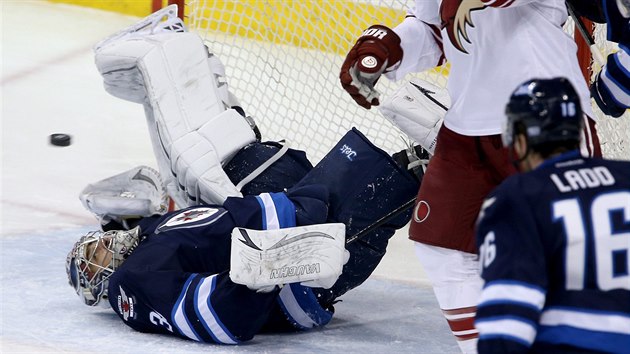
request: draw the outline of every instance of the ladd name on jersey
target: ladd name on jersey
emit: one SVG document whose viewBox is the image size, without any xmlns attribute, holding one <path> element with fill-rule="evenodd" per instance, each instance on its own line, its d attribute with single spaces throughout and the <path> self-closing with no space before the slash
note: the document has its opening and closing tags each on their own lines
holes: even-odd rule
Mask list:
<svg viewBox="0 0 630 354">
<path fill-rule="evenodd" d="M 566 170 L 560 174 L 554 173 L 550 174 L 550 178 L 558 190 L 563 193 L 581 189 L 596 188 L 596 187 L 613 185 L 615 183 L 615 179 L 609 170 L 604 166 L 597 166 L 592 168 L 583 168 Z"/>
</svg>

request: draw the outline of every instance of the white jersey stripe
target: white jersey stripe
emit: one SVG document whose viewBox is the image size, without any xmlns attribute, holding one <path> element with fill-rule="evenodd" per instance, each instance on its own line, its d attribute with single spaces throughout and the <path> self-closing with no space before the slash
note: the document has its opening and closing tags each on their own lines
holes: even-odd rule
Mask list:
<svg viewBox="0 0 630 354">
<path fill-rule="evenodd" d="M 512 318 L 498 317 L 481 320 L 475 323 L 476 328 L 478 329 L 482 336 L 486 337 L 499 336 L 508 336 L 516 338 L 528 345 L 532 344 L 536 335 L 536 327 L 532 324 L 514 317 Z"/>
<path fill-rule="evenodd" d="M 311 319 L 308 315 L 302 308 L 295 298 L 290 286 L 286 286 L 282 288 L 279 294 L 280 300 L 283 305 L 284 305 L 285 311 L 291 318 L 301 326 L 305 328 L 312 328 L 316 326 L 316 322 Z"/>
<path fill-rule="evenodd" d="M 229 334 L 212 308 L 210 302 L 210 297 L 216 286 L 216 275 L 214 275 L 202 279 L 199 284 L 195 298 L 199 318 L 208 332 L 218 343 L 227 344 L 237 344 L 238 342 Z"/>
<path fill-rule="evenodd" d="M 173 320 L 174 324 L 180 332 L 189 338 L 197 341 L 201 341 L 190 325 L 184 313 L 183 308 L 184 299 L 190 285 L 192 279 L 194 275 L 190 275 L 192 276 L 186 281 L 185 288 L 181 294 L 175 305 L 175 310 L 173 314 Z"/>
<path fill-rule="evenodd" d="M 601 75 L 601 78 L 605 85 L 609 90 L 616 101 L 621 105 L 626 105 L 630 100 L 630 94 L 623 89 L 608 73 L 607 69 L 605 66 L 604 71 Z"/>
<path fill-rule="evenodd" d="M 570 326 L 576 328 L 587 330 L 602 332 L 620 333 L 621 334 L 630 335 L 630 316 L 605 312 L 597 313 L 593 311 L 585 312 L 578 309 L 560 308 L 551 308 L 542 312 L 540 323 L 541 325 L 552 326 Z"/>
<path fill-rule="evenodd" d="M 277 212 L 272 197 L 267 193 L 261 193 L 258 197 L 261 202 L 264 209 L 265 223 L 264 227 L 268 230 L 280 229 L 280 223 L 278 219 Z"/>
<path fill-rule="evenodd" d="M 520 284 L 515 282 L 505 283 L 507 282 L 491 282 L 482 291 L 479 307 L 490 304 L 494 302 L 516 302 L 536 308 L 539 312 L 543 308 L 545 301 L 545 293 L 540 289 L 532 287 L 525 283 Z"/>
</svg>

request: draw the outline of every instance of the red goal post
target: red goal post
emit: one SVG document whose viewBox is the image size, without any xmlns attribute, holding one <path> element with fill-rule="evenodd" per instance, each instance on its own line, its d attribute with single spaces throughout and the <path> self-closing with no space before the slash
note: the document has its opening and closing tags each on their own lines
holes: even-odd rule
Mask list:
<svg viewBox="0 0 630 354">
<path fill-rule="evenodd" d="M 323 157 L 342 135 L 353 126 L 365 133 L 375 144 L 390 152 L 398 151 L 411 143 L 405 135 L 382 118 L 376 109 L 367 111 L 355 104 L 340 87 L 337 75 L 345 54 L 363 29 L 374 23 L 382 23 L 393 26 L 401 21 L 407 7 L 414 5 L 411 0 L 153 0 L 154 11 L 167 4 L 178 4 L 180 17 L 184 18 L 189 29 L 201 35 L 208 46 L 225 64 L 229 83 L 236 96 L 242 101 L 245 110 L 255 118 L 266 140 L 287 139 L 293 147 L 305 150 L 314 163 Z M 606 117 L 596 108 L 599 135 L 605 157 L 630 160 L 630 113 L 618 118 Z M 576 29 L 573 21 L 569 19 L 564 30 L 573 35 L 578 45 L 578 55 L 585 78 L 590 81 L 600 66 L 594 65 L 589 47 Z M 605 40 L 605 26 L 583 22 L 591 30 L 600 51 L 604 55 L 618 48 Z M 415 75 L 438 86 L 445 87 L 449 65 Z M 384 96 L 399 85 L 382 79 L 377 87 Z"/>
</svg>

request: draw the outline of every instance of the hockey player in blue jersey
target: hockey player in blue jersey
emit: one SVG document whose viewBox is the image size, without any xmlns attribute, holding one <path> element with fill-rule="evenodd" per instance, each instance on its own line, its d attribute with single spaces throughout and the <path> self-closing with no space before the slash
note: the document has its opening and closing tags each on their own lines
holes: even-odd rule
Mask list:
<svg viewBox="0 0 630 354">
<path fill-rule="evenodd" d="M 269 169 L 248 184 L 243 197 L 230 197 L 221 205 L 193 206 L 161 215 L 160 208 L 155 208 L 156 215 L 122 221 L 116 214 L 104 228 L 110 231 L 89 233 L 76 243 L 67 258 L 66 267 L 70 283 L 84 302 L 93 306 L 105 299 L 126 325 L 138 331 L 169 334 L 202 342 L 236 344 L 252 339 L 255 334 L 266 331 L 304 330 L 324 325 L 330 321 L 334 311 L 333 304 L 341 295 L 365 281 L 383 257 L 389 238 L 409 220 L 411 211 L 391 214 L 415 196 L 419 181 L 387 154 L 373 145 L 354 128 L 314 167 L 308 168 L 303 154 L 287 153 Z M 115 195 L 129 195 L 131 204 L 137 199 L 163 200 L 164 191 L 152 194 L 138 192 L 161 185 L 157 171 L 140 167 L 105 183 L 106 187 L 115 185 Z M 239 152 L 224 169 L 237 185 L 241 177 L 266 158 L 256 143 Z M 116 196 L 103 193 L 98 197 L 99 186 L 92 186 L 83 193 L 93 194 L 86 205 L 92 212 L 100 199 L 110 200 Z M 362 237 L 346 244 L 346 239 L 358 234 Z M 111 230 L 111 225 L 124 226 L 125 230 Z M 125 177 L 129 186 L 120 186 Z M 287 167 L 295 170 L 288 174 Z M 149 198 L 132 198 L 144 195 Z"/>
<path fill-rule="evenodd" d="M 630 349 L 630 162 L 584 158 L 577 152 L 582 121 L 579 99 L 570 83 L 562 78 L 549 79 L 535 79 L 524 83 L 513 92 L 506 109 L 507 123 L 503 134 L 504 145 L 512 148 L 516 162 L 523 173 L 509 178 L 488 195 L 480 212 L 476 233 L 484 284 L 475 323 L 480 332 L 478 353 L 627 353 Z"/>
<path fill-rule="evenodd" d="M 620 117 L 630 106 L 630 0 L 607 0 L 585 1 L 567 1 L 577 14 L 585 17 L 594 22 L 607 25 L 607 40 L 618 44 L 619 50 L 607 56 L 606 62 L 598 73 L 591 86 L 591 95 L 604 114 L 614 117 Z"/>
</svg>

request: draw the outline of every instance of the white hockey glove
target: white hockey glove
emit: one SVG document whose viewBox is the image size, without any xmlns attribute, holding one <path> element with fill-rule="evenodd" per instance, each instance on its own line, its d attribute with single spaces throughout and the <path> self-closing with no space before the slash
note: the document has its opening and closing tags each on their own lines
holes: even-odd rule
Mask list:
<svg viewBox="0 0 630 354">
<path fill-rule="evenodd" d="M 413 78 L 395 91 L 384 101 L 379 109 L 383 116 L 391 122 L 432 155 L 434 154 L 436 140 L 438 132 L 442 124 L 444 116 L 450 105 L 450 98 L 447 91 L 425 81 L 415 78 Z"/>
<path fill-rule="evenodd" d="M 233 282 L 245 285 L 254 290 L 263 290 L 280 285 L 292 283 L 302 283 L 303 285 L 330 288 L 337 280 L 347 259 L 345 247 L 345 225 L 341 223 L 321 224 L 280 229 L 260 231 L 241 228 L 235 228 L 232 233 L 230 277 Z"/>
<path fill-rule="evenodd" d="M 249 121 L 231 108 L 239 103 L 228 90 L 224 67 L 217 56 L 209 54 L 200 37 L 196 34 L 181 31 L 179 27 L 169 25 L 177 9 L 172 10 L 153 14 L 138 23 L 100 42 L 95 48 L 96 65 L 104 80 L 106 90 L 116 97 L 143 104 L 154 152 L 169 195 L 174 199 L 178 207 L 183 207 L 205 203 L 222 204 L 228 196 L 241 196 L 239 191 L 222 169 L 222 165 L 231 159 L 243 146 L 257 140 Z"/>
<path fill-rule="evenodd" d="M 86 209 L 95 215 L 103 226 L 111 221 L 115 221 L 128 229 L 127 219 L 149 216 L 157 214 L 161 215 L 167 212 L 169 200 L 158 172 L 148 166 L 140 166 L 86 186 L 80 194 L 79 198 Z"/>
</svg>

